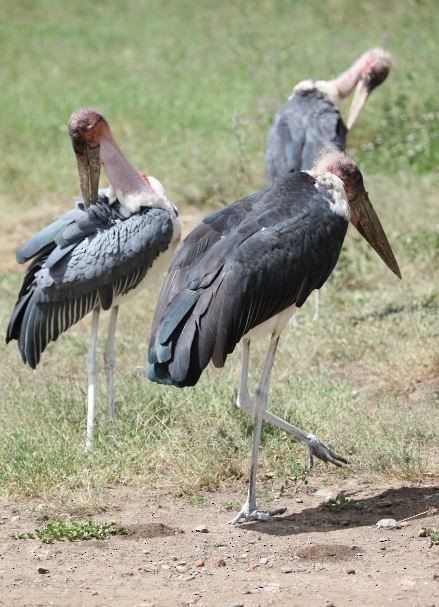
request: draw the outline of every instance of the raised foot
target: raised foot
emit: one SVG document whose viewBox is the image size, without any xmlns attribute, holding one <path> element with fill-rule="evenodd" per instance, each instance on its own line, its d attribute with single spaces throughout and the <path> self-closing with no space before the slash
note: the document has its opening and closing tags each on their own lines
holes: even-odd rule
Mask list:
<svg viewBox="0 0 439 607">
<path fill-rule="evenodd" d="M 349 464 L 348 460 L 332 451 L 331 449 L 324 444 L 313 434 L 309 433 L 307 439 L 309 468 L 313 468 L 313 458 L 314 456 L 321 460 L 325 462 L 331 463 L 339 467 L 343 464 Z"/>
<path fill-rule="evenodd" d="M 250 512 L 247 503 L 246 503 L 237 516 L 232 519 L 228 524 L 236 524 L 242 520 L 245 522 L 248 521 L 269 521 L 276 520 L 276 516 L 280 515 L 285 513 L 287 509 L 284 507 L 269 511 L 264 510 L 256 509 Z"/>
</svg>

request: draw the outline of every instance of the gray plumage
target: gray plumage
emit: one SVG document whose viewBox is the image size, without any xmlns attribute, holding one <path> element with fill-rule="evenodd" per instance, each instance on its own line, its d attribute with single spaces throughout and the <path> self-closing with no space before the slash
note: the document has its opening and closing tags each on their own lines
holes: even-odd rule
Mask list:
<svg viewBox="0 0 439 607">
<path fill-rule="evenodd" d="M 124 295 L 138 286 L 157 257 L 169 247 L 173 232 L 172 220 L 165 210 L 154 208 L 145 208 L 127 218 L 122 213 L 119 203 L 110 204 L 105 191 L 101 189 L 97 203 L 85 210 L 81 203 L 27 241 L 17 252 L 17 262 L 22 263 L 34 258 L 27 271 L 7 329 L 6 342 L 17 338 L 20 352 L 24 362 L 35 369 L 46 346 L 97 306 L 109 310 L 117 296 Z"/>
<path fill-rule="evenodd" d="M 276 114 L 268 136 L 265 161 L 267 182 L 271 184 L 277 179 L 290 172 L 310 170 L 322 148 L 327 144 L 331 144 L 342 151 L 345 150 L 347 129 L 341 117 L 340 110 L 329 99 L 315 88 L 295 91 L 292 96 L 279 110 Z"/>
</svg>

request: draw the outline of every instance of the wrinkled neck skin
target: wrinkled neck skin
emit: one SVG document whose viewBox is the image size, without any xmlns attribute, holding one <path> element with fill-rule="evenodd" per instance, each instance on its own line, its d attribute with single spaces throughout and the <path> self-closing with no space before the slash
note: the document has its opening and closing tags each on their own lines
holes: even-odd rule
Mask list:
<svg viewBox="0 0 439 607">
<path fill-rule="evenodd" d="M 160 208 L 169 212 L 172 217 L 176 216 L 172 203 L 168 199 L 162 187 L 155 188 L 148 184 L 141 178 L 136 170 L 124 156 L 114 139 L 106 136 L 100 138 L 100 157 L 106 173 L 111 185 L 109 194 L 110 204 L 117 199 L 127 216 L 138 212 L 143 207 Z"/>
<path fill-rule="evenodd" d="M 342 99 L 350 95 L 350 94 L 360 79 L 364 58 L 360 57 L 350 68 L 341 74 L 336 78 L 330 82 L 334 84 L 338 91 L 341 99 Z"/>
<path fill-rule="evenodd" d="M 292 93 L 289 98 L 290 100 L 296 92 L 316 89 L 326 97 L 334 105 L 339 106 L 342 99 L 350 95 L 360 78 L 363 64 L 363 58 L 360 58 L 347 70 L 334 79 L 330 80 L 306 80 L 302 81 L 295 86 Z"/>
</svg>

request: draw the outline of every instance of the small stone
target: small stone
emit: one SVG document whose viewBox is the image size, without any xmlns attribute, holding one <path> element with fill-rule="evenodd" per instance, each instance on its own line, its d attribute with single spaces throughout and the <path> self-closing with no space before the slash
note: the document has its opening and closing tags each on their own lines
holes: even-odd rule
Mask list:
<svg viewBox="0 0 439 607">
<path fill-rule="evenodd" d="M 390 540 L 388 539 L 389 538 L 383 537 L 378 540 L 381 542 L 387 542 Z"/>
<path fill-rule="evenodd" d="M 177 565 L 176 567 L 176 571 L 180 573 L 185 573 L 187 569 L 186 567 L 181 565 Z"/>
<path fill-rule="evenodd" d="M 433 573 L 433 580 L 438 581 L 439 581 L 439 573 L 435 573 L 434 575 Z"/>
<path fill-rule="evenodd" d="M 179 566 L 186 566 L 187 564 L 187 562 L 183 560 L 180 560 L 178 563 Z"/>
<path fill-rule="evenodd" d="M 195 530 L 193 531 L 200 533 L 207 533 L 209 532 L 208 528 L 204 525 L 199 525 L 193 529 Z"/>
<path fill-rule="evenodd" d="M 343 526 L 349 526 L 350 522 L 349 520 L 344 520 L 339 523 Z"/>
<path fill-rule="evenodd" d="M 427 534 L 425 529 L 424 528 L 420 530 L 418 534 L 418 537 L 427 537 Z"/>
<path fill-rule="evenodd" d="M 205 566 L 205 561 L 202 559 L 197 559 L 199 560 L 195 561 L 194 566 L 197 568 L 201 568 Z"/>
<path fill-rule="evenodd" d="M 244 607 L 244 603 L 240 602 L 235 602 L 234 604 L 233 602 L 233 607 Z"/>
<path fill-rule="evenodd" d="M 303 503 L 303 499 L 300 498 L 296 498 L 296 503 Z"/>
<path fill-rule="evenodd" d="M 376 525 L 378 528 L 399 529 L 401 528 L 401 525 L 397 520 L 389 518 L 390 519 L 382 519 L 377 522 Z"/>
<path fill-rule="evenodd" d="M 282 567 L 281 569 L 281 573 L 287 574 L 292 573 L 293 569 L 291 567 L 285 566 L 287 567 Z"/>
<path fill-rule="evenodd" d="M 272 593 L 276 593 L 280 592 L 281 589 L 280 584 L 276 583 L 271 583 L 262 587 L 262 590 Z"/>
<path fill-rule="evenodd" d="M 355 570 L 356 569 L 350 568 L 346 570 L 346 573 L 349 574 L 354 574 L 356 573 Z"/>
<path fill-rule="evenodd" d="M 265 565 L 268 563 L 269 559 L 266 557 L 262 557 L 259 562 L 261 565 Z"/>
<path fill-rule="evenodd" d="M 224 558 L 220 556 L 217 556 L 213 558 L 213 562 L 216 567 L 224 567 L 226 566 L 226 562 Z"/>
<path fill-rule="evenodd" d="M 45 574 L 49 573 L 49 570 L 46 568 L 42 567 L 38 567 L 37 571 L 38 571 L 39 574 Z"/>
</svg>

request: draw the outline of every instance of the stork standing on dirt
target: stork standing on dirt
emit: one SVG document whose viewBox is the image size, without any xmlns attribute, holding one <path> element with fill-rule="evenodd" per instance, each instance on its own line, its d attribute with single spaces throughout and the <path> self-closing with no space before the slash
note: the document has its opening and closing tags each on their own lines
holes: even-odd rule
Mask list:
<svg viewBox="0 0 439 607">
<path fill-rule="evenodd" d="M 142 287 L 153 283 L 159 273 L 167 268 L 170 258 L 180 237 L 181 227 L 175 205 L 169 200 L 161 183 L 153 177 L 137 172 L 124 156 L 112 135 L 108 124 L 103 115 L 93 109 L 81 108 L 73 114 L 69 122 L 69 130 L 77 162 L 83 201 L 22 245 L 17 253 L 17 263 L 24 263 L 33 258 L 27 270 L 7 330 L 6 342 L 17 339 L 20 353 L 24 362 L 35 369 L 47 344 L 92 311 L 92 323 L 87 361 L 88 381 L 87 448 L 91 447 L 94 419 L 96 380 L 96 345 L 100 310 L 111 310 L 104 359 L 106 374 L 109 417 L 113 420 L 114 412 L 113 372 L 115 361 L 115 334 L 119 305 Z M 101 162 L 109 179 L 110 188 L 98 191 Z"/>
<path fill-rule="evenodd" d="M 237 405 L 255 417 L 247 501 L 232 522 L 243 520 L 267 520 L 275 514 L 257 509 L 255 487 L 261 426 L 264 419 L 284 429 L 306 443 L 311 466 L 314 456 L 337 465 L 347 461 L 332 451 L 310 432 L 299 429 L 267 411 L 269 381 L 279 339 L 296 307 L 302 306 L 311 292 L 324 284 L 336 264 L 349 222 L 353 224 L 395 274 L 400 278 L 400 271 L 382 227 L 365 190 L 361 173 L 355 164 L 342 153 L 334 149 L 326 152 L 310 172 L 290 173 L 262 191 L 234 202 L 222 209 L 209 215 L 185 238 L 176 251 L 160 295 L 154 317 L 149 347 L 147 377 L 154 382 L 182 387 L 195 385 L 210 360 L 217 367 L 223 367 L 227 357 L 242 339 L 243 349 L 242 370 Z M 256 393 L 251 398 L 248 389 L 249 352 L 252 339 L 270 334 L 270 343 Z"/>
<path fill-rule="evenodd" d="M 391 67 L 391 55 L 378 47 L 366 52 L 347 70 L 332 80 L 306 80 L 297 84 L 288 100 L 276 114 L 268 136 L 265 164 L 267 181 L 270 185 L 277 179 L 290 172 L 310 170 L 322 149 L 327 144 L 335 145 L 341 151 L 345 151 L 347 131 L 351 129 L 372 90 L 382 83 L 387 77 Z M 342 119 L 339 107 L 341 101 L 352 93 L 356 86 L 346 125 Z M 320 302 L 318 289 L 316 292 L 315 319 L 319 317 Z"/>
</svg>

